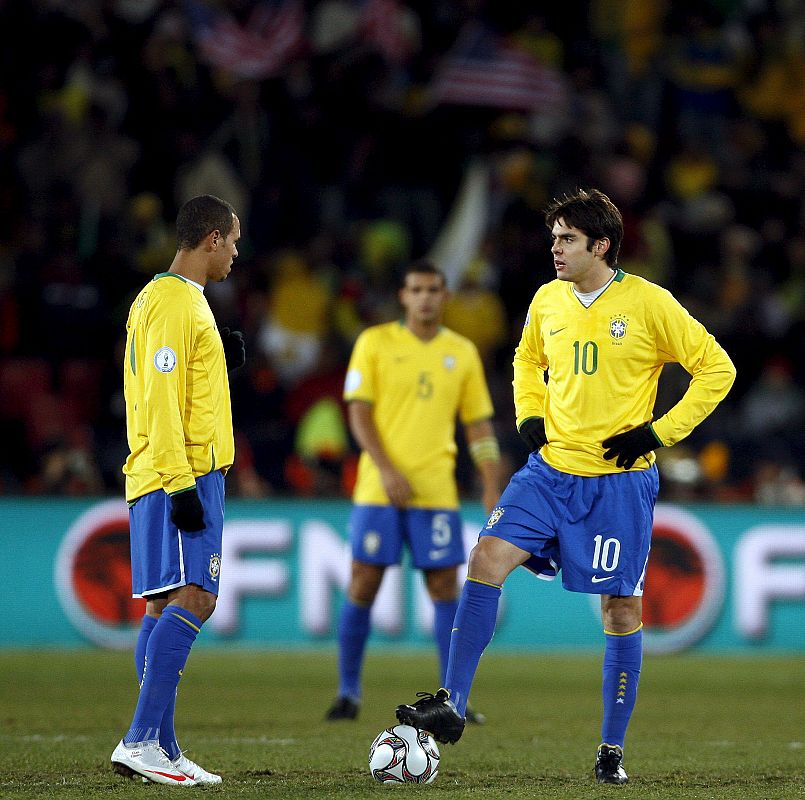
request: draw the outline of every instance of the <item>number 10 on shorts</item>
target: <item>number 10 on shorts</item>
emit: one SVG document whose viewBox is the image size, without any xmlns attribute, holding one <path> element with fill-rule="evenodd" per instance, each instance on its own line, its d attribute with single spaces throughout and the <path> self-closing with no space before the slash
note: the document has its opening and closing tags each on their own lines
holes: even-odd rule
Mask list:
<svg viewBox="0 0 805 800">
<path fill-rule="evenodd" d="M 600 569 L 606 572 L 612 572 L 617 568 L 619 560 L 621 546 L 619 540 L 613 537 L 604 540 L 603 536 L 599 534 L 594 537 L 595 547 L 592 564 L 593 571 Z"/>
</svg>

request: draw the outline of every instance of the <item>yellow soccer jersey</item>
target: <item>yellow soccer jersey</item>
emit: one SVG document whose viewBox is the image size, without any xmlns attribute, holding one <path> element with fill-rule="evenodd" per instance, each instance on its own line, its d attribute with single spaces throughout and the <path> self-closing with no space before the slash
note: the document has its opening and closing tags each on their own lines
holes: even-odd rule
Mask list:
<svg viewBox="0 0 805 800">
<path fill-rule="evenodd" d="M 455 440 L 455 421 L 457 416 L 464 425 L 491 418 L 493 409 L 477 349 L 468 339 L 444 327 L 431 341 L 423 342 L 399 321 L 367 328 L 359 337 L 352 352 L 345 383 L 344 399 L 367 401 L 373 405 L 373 418 L 384 449 L 395 465 L 406 477 L 413 489 L 412 508 L 458 508 L 458 497 L 454 473 L 457 448 Z M 365 451 L 360 458 L 353 500 L 357 504 L 389 505 L 378 468 Z"/>
<path fill-rule="evenodd" d="M 227 470 L 234 461 L 234 441 L 228 379 L 222 342 L 206 298 L 196 285 L 173 273 L 158 274 L 137 296 L 129 311 L 124 369 L 124 388 L 127 416 L 127 435 L 130 452 L 123 469 L 126 476 L 126 498 L 130 501 L 160 488 L 171 493 L 194 486 L 196 478 L 215 469 Z"/>
<path fill-rule="evenodd" d="M 532 301 L 514 360 L 514 396 L 518 427 L 527 417 L 544 416 L 548 443 L 541 451 L 544 460 L 556 469 L 576 475 L 591 476 L 615 472 L 614 462 L 603 460 L 603 439 L 651 421 L 662 365 L 677 362 L 693 376 L 684 396 L 669 412 L 651 423 L 654 432 L 667 447 L 686 437 L 726 395 L 734 381 L 735 369 L 730 359 L 711 334 L 682 307 L 668 291 L 641 278 L 618 270 L 614 280 L 587 309 L 573 293 L 571 282 L 555 280 L 540 287 Z M 640 458 L 634 468 L 647 468 L 650 464 Z"/>
</svg>

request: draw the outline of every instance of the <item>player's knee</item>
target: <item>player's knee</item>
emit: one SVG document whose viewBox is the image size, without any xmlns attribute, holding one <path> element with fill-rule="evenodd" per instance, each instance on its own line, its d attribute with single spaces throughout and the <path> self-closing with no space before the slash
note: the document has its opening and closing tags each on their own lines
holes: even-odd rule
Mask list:
<svg viewBox="0 0 805 800">
<path fill-rule="evenodd" d="M 195 584 L 189 584 L 171 593 L 170 602 L 176 604 L 190 612 L 203 622 L 210 618 L 216 606 L 217 596 Z"/>
<path fill-rule="evenodd" d="M 629 597 L 605 596 L 602 600 L 602 620 L 605 630 L 617 633 L 625 633 L 635 630 L 640 626 L 642 619 L 642 606 L 639 598 Z"/>
<path fill-rule="evenodd" d="M 217 601 L 217 596 L 209 592 L 204 591 L 197 595 L 197 615 L 203 622 L 211 617 L 215 609 Z"/>
<path fill-rule="evenodd" d="M 503 578 L 500 573 L 500 565 L 487 538 L 482 538 L 475 546 L 472 550 L 468 562 L 468 576 L 476 580 L 492 583 L 501 583 Z"/>
<path fill-rule="evenodd" d="M 352 602 L 361 605 L 372 605 L 381 584 L 384 570 L 373 565 L 367 565 L 354 562 L 350 582 L 347 593 Z"/>
<path fill-rule="evenodd" d="M 458 595 L 458 588 L 457 569 L 451 567 L 446 569 L 425 570 L 425 581 L 429 596 L 433 602 L 448 602 L 456 599 Z"/>
<path fill-rule="evenodd" d="M 207 617 L 211 616 L 215 609 L 217 605 L 217 596 L 209 593 L 207 601 L 207 607 L 208 611 L 207 613 Z"/>
<path fill-rule="evenodd" d="M 359 606 L 371 606 L 373 603 L 376 596 L 376 591 L 365 587 L 352 585 L 348 590 L 347 595 L 352 603 Z"/>
</svg>

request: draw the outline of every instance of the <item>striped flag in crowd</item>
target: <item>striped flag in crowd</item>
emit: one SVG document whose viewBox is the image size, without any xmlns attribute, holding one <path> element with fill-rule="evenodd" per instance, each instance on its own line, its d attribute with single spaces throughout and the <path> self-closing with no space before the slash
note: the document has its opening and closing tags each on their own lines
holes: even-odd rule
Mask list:
<svg viewBox="0 0 805 800">
<path fill-rule="evenodd" d="M 473 22 L 464 26 L 453 46 L 438 65 L 430 88 L 432 101 L 435 105 L 444 104 L 483 106 L 526 111 L 536 111 L 547 108 L 566 99 L 568 95 L 568 86 L 560 72 L 539 62 L 534 56 L 509 44 L 501 37 L 482 25 Z"/>
<path fill-rule="evenodd" d="M 361 31 L 364 42 L 374 49 L 388 62 L 394 64 L 403 64 L 412 52 L 411 34 L 407 27 L 406 16 L 408 9 L 398 0 L 366 0 L 361 11 Z"/>
<path fill-rule="evenodd" d="M 300 49 L 304 41 L 305 14 L 302 0 L 266 0 L 255 5 L 245 22 L 241 23 L 225 10 L 211 7 L 201 0 L 185 0 L 184 7 L 197 46 L 204 61 L 239 78 L 262 80 L 276 76 Z"/>
</svg>

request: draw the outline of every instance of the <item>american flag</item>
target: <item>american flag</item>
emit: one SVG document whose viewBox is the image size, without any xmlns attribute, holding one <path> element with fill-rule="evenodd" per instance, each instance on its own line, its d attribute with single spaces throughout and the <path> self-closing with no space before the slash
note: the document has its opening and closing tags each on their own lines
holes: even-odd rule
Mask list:
<svg viewBox="0 0 805 800">
<path fill-rule="evenodd" d="M 255 5 L 245 23 L 241 24 L 229 13 L 209 7 L 201 0 L 185 0 L 184 7 L 201 57 L 208 63 L 227 71 L 235 77 L 258 80 L 275 77 L 299 50 L 304 41 L 304 9 L 302 0 L 268 0 Z"/>
<path fill-rule="evenodd" d="M 455 43 L 439 64 L 430 87 L 432 101 L 435 105 L 447 104 L 494 107 L 515 110 L 532 111 L 545 109 L 564 100 L 568 93 L 566 82 L 558 71 L 541 63 L 527 52 L 507 44 L 499 35 L 476 23 L 468 23 L 461 31 Z"/>
<path fill-rule="evenodd" d="M 361 11 L 361 28 L 363 40 L 387 61 L 393 64 L 403 64 L 411 54 L 412 46 L 409 32 L 406 28 L 405 14 L 406 10 L 399 0 L 366 0 Z"/>
</svg>

